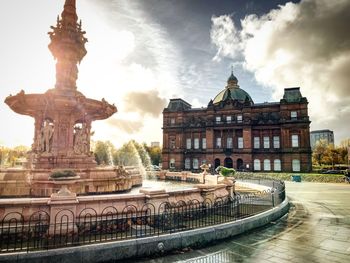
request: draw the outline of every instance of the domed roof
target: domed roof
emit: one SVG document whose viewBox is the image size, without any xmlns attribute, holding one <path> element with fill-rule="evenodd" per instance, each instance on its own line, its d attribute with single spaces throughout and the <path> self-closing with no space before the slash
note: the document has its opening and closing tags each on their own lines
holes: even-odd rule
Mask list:
<svg viewBox="0 0 350 263">
<path fill-rule="evenodd" d="M 235 77 L 232 71 L 231 74 L 227 81 L 228 83 L 231 82 L 231 81 L 236 83 L 237 85 L 238 82 L 238 78 L 237 80 L 236 75 Z"/>
<path fill-rule="evenodd" d="M 251 105 L 254 104 L 253 100 L 247 92 L 240 88 L 239 89 L 238 80 L 231 72 L 231 76 L 229 77 L 227 81 L 227 85 L 224 90 L 222 90 L 214 99 L 212 103 L 217 104 L 228 99 L 236 100 L 240 102 L 241 103 L 249 102 Z"/>
</svg>

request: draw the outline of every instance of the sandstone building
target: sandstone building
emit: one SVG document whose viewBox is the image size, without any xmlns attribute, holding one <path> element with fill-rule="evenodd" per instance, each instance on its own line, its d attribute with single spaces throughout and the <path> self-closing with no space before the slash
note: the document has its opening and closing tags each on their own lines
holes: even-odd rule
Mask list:
<svg viewBox="0 0 350 263">
<path fill-rule="evenodd" d="M 192 108 L 190 104 L 182 99 L 171 99 L 167 107 L 163 112 L 163 141 L 162 164 L 163 169 L 178 170 L 200 170 L 200 165 L 204 163 L 211 164 L 214 168 L 219 165 L 253 171 L 270 171 L 307 172 L 311 170 L 311 156 L 308 105 L 307 99 L 301 95 L 300 88 L 286 88 L 283 97 L 280 102 L 260 103 L 254 103 L 250 95 L 239 87 L 237 78 L 232 73 L 227 82 L 227 86 L 210 102 L 206 108 Z"/>
</svg>

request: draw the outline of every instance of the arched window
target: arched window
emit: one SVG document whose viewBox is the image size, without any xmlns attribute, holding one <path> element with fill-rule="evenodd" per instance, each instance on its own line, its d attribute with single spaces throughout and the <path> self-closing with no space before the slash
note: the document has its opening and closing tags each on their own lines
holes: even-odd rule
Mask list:
<svg viewBox="0 0 350 263">
<path fill-rule="evenodd" d="M 170 160 L 170 166 L 168 167 L 172 168 L 170 169 L 175 168 L 175 160 L 176 159 L 172 158 Z"/>
<path fill-rule="evenodd" d="M 280 159 L 275 159 L 274 162 L 274 171 L 281 171 L 281 163 Z"/>
<path fill-rule="evenodd" d="M 199 159 L 195 158 L 193 160 L 193 169 L 199 169 L 199 165 L 198 160 Z"/>
<path fill-rule="evenodd" d="M 270 171 L 271 169 L 271 164 L 269 159 L 265 159 L 264 162 L 264 171 Z"/>
<path fill-rule="evenodd" d="M 296 159 L 293 159 L 292 162 L 292 171 L 299 172 L 300 172 L 300 160 Z"/>
<path fill-rule="evenodd" d="M 259 159 L 255 159 L 254 162 L 254 170 L 257 171 L 261 170 L 260 161 Z"/>
<path fill-rule="evenodd" d="M 191 165 L 190 158 L 186 158 L 185 161 L 185 169 L 191 169 Z"/>
</svg>

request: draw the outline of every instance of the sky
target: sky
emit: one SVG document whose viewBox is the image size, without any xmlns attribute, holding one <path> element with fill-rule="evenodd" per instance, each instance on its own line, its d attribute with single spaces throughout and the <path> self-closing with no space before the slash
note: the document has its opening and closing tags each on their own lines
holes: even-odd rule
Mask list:
<svg viewBox="0 0 350 263">
<path fill-rule="evenodd" d="M 311 130 L 330 129 L 334 131 L 336 143 L 350 137 L 350 36 L 348 28 L 350 21 L 350 0 L 259 1 L 236 0 L 77 0 L 77 12 L 89 41 L 86 46 L 88 52 L 79 67 L 78 89 L 87 97 L 100 100 L 104 98 L 110 103 L 116 104 L 119 111 L 107 120 L 93 122 L 94 140 L 109 140 L 118 147 L 132 138 L 140 142 L 162 141 L 162 111 L 171 98 L 181 97 L 195 107 L 204 107 L 224 88 L 232 67 L 241 88 L 247 91 L 256 103 L 278 101 L 282 98 L 284 88 L 301 86 L 301 93 L 308 98 Z M 34 122 L 32 118 L 13 113 L 3 101 L 8 95 L 17 93 L 22 89 L 29 93 L 43 93 L 55 85 L 55 62 L 47 47 L 49 40 L 47 33 L 63 9 L 64 0 L 0 0 L 0 115 L 1 119 L 0 146 L 31 145 L 34 131 Z"/>
</svg>

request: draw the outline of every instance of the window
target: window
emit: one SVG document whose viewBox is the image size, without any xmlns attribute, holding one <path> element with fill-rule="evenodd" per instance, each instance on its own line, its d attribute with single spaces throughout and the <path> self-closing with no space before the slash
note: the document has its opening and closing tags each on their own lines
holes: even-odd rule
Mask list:
<svg viewBox="0 0 350 263">
<path fill-rule="evenodd" d="M 296 120 L 297 118 L 297 112 L 295 111 L 291 111 L 291 118 L 292 120 Z"/>
<path fill-rule="evenodd" d="M 194 158 L 196 159 L 193 159 L 193 169 L 198 169 L 199 167 L 198 159 Z"/>
<path fill-rule="evenodd" d="M 254 148 L 256 149 L 260 148 L 260 138 L 258 137 L 254 137 Z"/>
<path fill-rule="evenodd" d="M 292 138 L 292 147 L 299 147 L 299 136 L 297 135 L 292 135 L 291 140 Z"/>
<path fill-rule="evenodd" d="M 186 158 L 185 161 L 185 169 L 191 169 L 191 165 L 190 158 Z"/>
<path fill-rule="evenodd" d="M 237 123 L 242 123 L 243 119 L 243 116 L 241 115 L 237 115 Z"/>
<path fill-rule="evenodd" d="M 232 119 L 232 117 L 230 116 L 226 116 L 226 121 L 227 123 L 231 123 Z"/>
<path fill-rule="evenodd" d="M 199 138 L 194 138 L 194 149 L 199 149 Z"/>
<path fill-rule="evenodd" d="M 233 148 L 233 142 L 231 137 L 227 138 L 227 148 Z"/>
<path fill-rule="evenodd" d="M 202 138 L 202 149 L 206 149 L 207 145 L 206 147 L 206 138 Z"/>
<path fill-rule="evenodd" d="M 280 148 L 280 137 L 278 136 L 273 136 L 273 147 L 276 148 Z"/>
<path fill-rule="evenodd" d="M 176 143 L 175 138 L 170 138 L 169 148 L 171 149 L 175 149 L 176 145 Z"/>
<path fill-rule="evenodd" d="M 270 171 L 271 169 L 271 164 L 269 159 L 265 159 L 264 162 L 264 171 Z"/>
<path fill-rule="evenodd" d="M 175 159 L 171 158 L 173 159 L 170 159 L 170 168 L 175 168 Z"/>
<path fill-rule="evenodd" d="M 175 124 L 175 118 L 171 118 L 170 122 L 172 126 L 173 125 Z"/>
<path fill-rule="evenodd" d="M 260 164 L 260 160 L 259 159 L 255 159 L 254 162 L 254 170 L 258 171 L 261 170 Z"/>
<path fill-rule="evenodd" d="M 243 142 L 243 137 L 238 137 L 238 148 L 241 149 L 244 147 Z"/>
<path fill-rule="evenodd" d="M 279 159 L 275 159 L 274 162 L 274 171 L 281 171 L 281 161 Z"/>
<path fill-rule="evenodd" d="M 216 139 L 216 148 L 221 148 L 221 138 L 219 137 L 217 138 Z"/>
<path fill-rule="evenodd" d="M 264 149 L 269 149 L 270 147 L 270 141 L 268 136 L 264 136 L 263 138 L 264 144 Z"/>
<path fill-rule="evenodd" d="M 202 164 L 206 164 L 207 163 L 206 159 L 203 159 L 202 162 Z"/>
<path fill-rule="evenodd" d="M 191 138 L 187 138 L 186 141 L 186 149 L 191 149 Z"/>
<path fill-rule="evenodd" d="M 293 159 L 292 162 L 292 171 L 299 172 L 300 172 L 300 160 L 296 159 Z"/>
<path fill-rule="evenodd" d="M 216 123 L 220 123 L 221 121 L 221 117 L 220 116 L 216 116 Z"/>
</svg>

